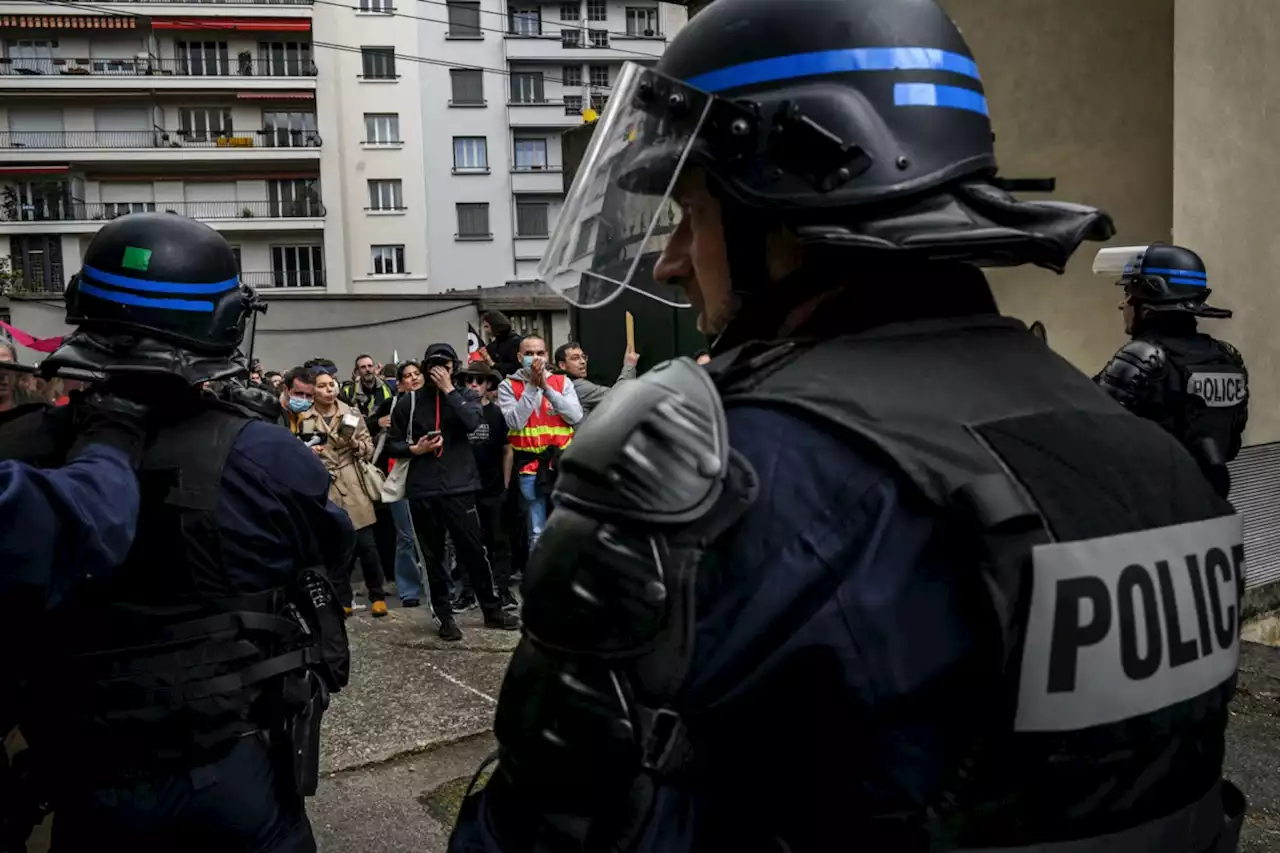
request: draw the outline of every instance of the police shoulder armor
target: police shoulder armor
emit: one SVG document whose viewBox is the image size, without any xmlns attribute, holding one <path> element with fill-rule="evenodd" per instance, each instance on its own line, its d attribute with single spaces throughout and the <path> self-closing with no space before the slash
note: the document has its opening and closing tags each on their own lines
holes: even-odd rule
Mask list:
<svg viewBox="0 0 1280 853">
<path fill-rule="evenodd" d="M 1129 409 L 1140 403 L 1162 374 L 1169 361 L 1165 348 L 1158 343 L 1139 338 L 1125 344 L 1097 377 L 1098 384 L 1120 404 Z"/>
<path fill-rule="evenodd" d="M 618 384 L 577 432 L 563 456 L 556 492 L 558 504 L 596 518 L 618 522 L 671 526 L 686 524 L 705 516 L 725 494 L 733 470 L 749 470 L 749 465 L 729 448 L 726 415 L 718 393 L 708 373 L 689 359 L 681 358 L 658 365 L 637 380 Z"/>
</svg>

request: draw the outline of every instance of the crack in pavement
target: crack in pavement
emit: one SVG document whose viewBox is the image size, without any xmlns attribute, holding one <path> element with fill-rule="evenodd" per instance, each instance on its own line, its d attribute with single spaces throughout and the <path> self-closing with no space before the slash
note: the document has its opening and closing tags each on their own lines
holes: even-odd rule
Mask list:
<svg viewBox="0 0 1280 853">
<path fill-rule="evenodd" d="M 471 743 L 491 736 L 491 729 L 486 729 L 481 731 L 460 735 L 426 744 L 412 746 L 384 757 L 336 769 L 323 774 L 324 779 L 335 779 L 370 770 L 388 768 L 408 760 L 420 758 L 439 751 Z"/>
</svg>

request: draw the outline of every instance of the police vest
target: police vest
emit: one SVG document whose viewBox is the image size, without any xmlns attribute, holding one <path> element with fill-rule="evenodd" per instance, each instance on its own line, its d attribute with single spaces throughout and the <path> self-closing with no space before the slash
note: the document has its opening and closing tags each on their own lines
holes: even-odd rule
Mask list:
<svg viewBox="0 0 1280 853">
<path fill-rule="evenodd" d="M 1247 417 L 1248 391 L 1247 371 L 1231 358 L 1220 343 L 1205 335 L 1176 337 L 1151 334 L 1143 336 L 1146 341 L 1164 348 L 1170 369 L 1166 371 L 1163 392 L 1164 411 L 1157 420 L 1178 438 L 1198 458 L 1211 465 L 1221 465 L 1233 459 L 1238 452 Z"/>
<path fill-rule="evenodd" d="M 139 471 L 141 503 L 136 539 L 128 558 L 109 579 L 87 582 L 47 621 L 41 670 L 33 676 L 32 707 L 21 723 L 33 746 L 78 769 L 67 784 L 211 763 L 242 736 L 279 725 L 290 713 L 281 697 L 312 669 L 335 691 L 345 684 L 346 636 L 333 633 L 336 600 L 315 569 L 300 570 L 296 583 L 247 594 L 233 588 L 223 564 L 216 515 L 225 463 L 242 429 L 250 422 L 246 412 L 221 407 L 208 409 L 158 433 L 146 450 Z"/>
<path fill-rule="evenodd" d="M 574 430 L 561 416 L 553 412 L 550 400 L 544 394 L 539 406 L 533 412 L 523 428 L 509 431 L 508 438 L 515 452 L 519 472 L 523 474 L 535 473 L 538 469 L 538 459 L 552 447 L 566 448 L 572 441 Z M 547 384 L 561 394 L 565 393 L 566 375 L 554 374 L 547 377 Z M 513 377 L 510 381 L 515 398 L 519 400 L 523 395 L 527 384 Z"/>
<path fill-rule="evenodd" d="M 974 617 L 997 641 L 990 723 L 958 758 L 944 796 L 924 814 L 912 816 L 936 850 L 1051 849 L 1056 853 L 1192 853 L 1235 849 L 1244 799 L 1220 778 L 1228 703 L 1234 691 L 1243 575 L 1242 523 L 1168 434 L 1151 422 L 1134 418 L 1014 320 L 992 316 L 897 324 L 810 345 L 794 343 L 744 350 L 717 376 L 726 408 L 746 404 L 794 410 L 842 432 L 893 469 L 956 530 L 969 531 L 982 558 L 968 568 L 987 595 L 986 612 Z"/>
</svg>

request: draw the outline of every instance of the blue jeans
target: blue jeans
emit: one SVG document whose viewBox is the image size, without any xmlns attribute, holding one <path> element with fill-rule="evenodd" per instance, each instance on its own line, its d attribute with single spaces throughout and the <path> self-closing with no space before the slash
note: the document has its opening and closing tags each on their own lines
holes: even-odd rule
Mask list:
<svg viewBox="0 0 1280 853">
<path fill-rule="evenodd" d="M 530 552 L 533 548 L 545 527 L 548 512 L 546 496 L 537 496 L 536 489 L 536 474 L 530 474 L 520 473 L 519 478 L 519 488 L 526 510 L 529 524 L 528 537 Z"/>
<path fill-rule="evenodd" d="M 421 568 L 418 563 L 416 539 L 407 500 L 400 500 L 387 505 L 395 524 L 396 540 L 394 573 L 398 594 L 401 601 L 408 599 L 422 600 L 424 593 Z"/>
</svg>

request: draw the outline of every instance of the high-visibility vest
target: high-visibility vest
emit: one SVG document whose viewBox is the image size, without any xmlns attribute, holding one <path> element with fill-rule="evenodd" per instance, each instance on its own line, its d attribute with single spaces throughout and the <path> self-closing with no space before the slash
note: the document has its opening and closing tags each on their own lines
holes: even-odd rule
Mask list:
<svg viewBox="0 0 1280 853">
<path fill-rule="evenodd" d="M 563 448 L 571 443 L 574 429 L 552 410 L 550 401 L 544 393 L 540 406 L 531 414 L 523 429 L 509 431 L 508 439 L 517 454 L 542 455 L 551 446 Z M 548 385 L 563 395 L 567 377 L 559 374 L 552 374 L 547 379 Z M 515 398 L 519 400 L 525 391 L 525 382 L 514 378 L 510 380 Z M 519 473 L 537 473 L 538 462 L 536 458 L 519 468 Z"/>
</svg>

